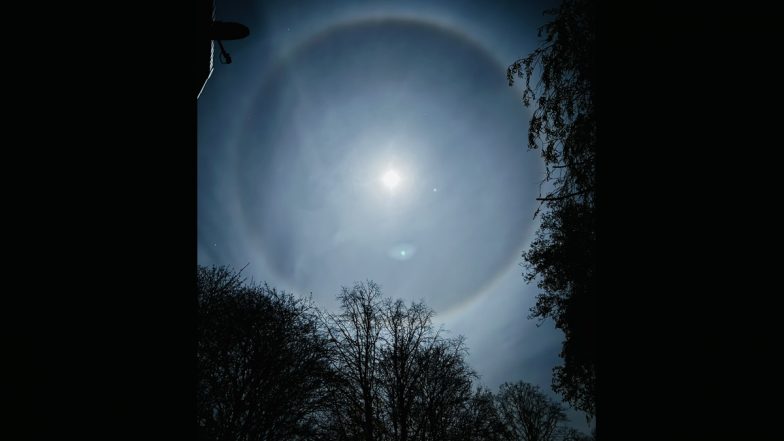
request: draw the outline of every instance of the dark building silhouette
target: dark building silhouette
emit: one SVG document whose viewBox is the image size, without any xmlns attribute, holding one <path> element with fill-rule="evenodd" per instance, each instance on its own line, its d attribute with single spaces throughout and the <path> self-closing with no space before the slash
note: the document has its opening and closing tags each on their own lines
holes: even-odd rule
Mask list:
<svg viewBox="0 0 784 441">
<path fill-rule="evenodd" d="M 198 76 L 196 84 L 196 96 L 199 97 L 211 76 L 214 69 L 214 61 L 215 41 L 219 44 L 221 64 L 229 64 L 232 62 L 230 54 L 223 48 L 222 40 L 233 40 L 245 38 L 249 35 L 249 29 L 245 26 L 239 23 L 216 21 L 215 8 L 215 4 L 214 0 L 207 0 L 205 12 L 199 26 L 201 35 L 199 43 L 203 48 L 199 52 L 204 55 L 203 61 L 199 60 L 199 67 Z"/>
</svg>

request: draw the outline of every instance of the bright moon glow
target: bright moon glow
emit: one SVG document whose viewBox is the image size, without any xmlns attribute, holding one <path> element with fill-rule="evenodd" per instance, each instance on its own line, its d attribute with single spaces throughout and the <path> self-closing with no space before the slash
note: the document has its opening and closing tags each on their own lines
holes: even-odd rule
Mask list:
<svg viewBox="0 0 784 441">
<path fill-rule="evenodd" d="M 398 186 L 400 182 L 400 177 L 397 172 L 393 170 L 389 170 L 382 176 L 382 181 L 385 186 L 391 190 Z"/>
<path fill-rule="evenodd" d="M 409 243 L 399 243 L 392 247 L 388 251 L 388 256 L 393 259 L 399 261 L 405 261 L 409 260 L 415 256 L 416 252 L 416 247 Z"/>
</svg>

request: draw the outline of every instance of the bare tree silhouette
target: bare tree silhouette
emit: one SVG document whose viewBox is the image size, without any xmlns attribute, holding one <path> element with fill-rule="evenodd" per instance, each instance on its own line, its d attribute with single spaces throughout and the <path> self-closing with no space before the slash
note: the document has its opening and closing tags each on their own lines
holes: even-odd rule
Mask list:
<svg viewBox="0 0 784 441">
<path fill-rule="evenodd" d="M 505 383 L 501 386 L 497 398 L 500 417 L 506 429 L 506 436 L 507 440 L 538 441 L 555 441 L 559 434 L 559 425 L 567 419 L 562 406 L 546 397 L 536 386 L 523 382 L 518 382 L 513 384 Z"/>
<path fill-rule="evenodd" d="M 238 273 L 223 267 L 206 268 L 199 266 L 197 273 L 198 313 L 197 332 L 197 414 L 200 437 L 215 440 L 272 440 L 305 438 L 312 435 L 313 420 L 324 405 L 325 389 L 330 376 L 327 344 L 320 332 L 314 308 L 309 303 L 264 285 L 245 284 Z"/>
<path fill-rule="evenodd" d="M 352 289 L 344 288 L 339 296 L 341 312 L 324 315 L 325 328 L 333 348 L 333 369 L 338 380 L 333 390 L 332 413 L 328 419 L 333 439 L 395 440 L 430 440 L 455 438 L 462 412 L 471 398 L 472 381 L 475 375 L 465 362 L 466 348 L 462 337 L 446 338 L 432 324 L 433 312 L 422 303 L 406 304 L 402 301 L 382 298 L 380 288 L 373 282 L 355 284 Z"/>
</svg>

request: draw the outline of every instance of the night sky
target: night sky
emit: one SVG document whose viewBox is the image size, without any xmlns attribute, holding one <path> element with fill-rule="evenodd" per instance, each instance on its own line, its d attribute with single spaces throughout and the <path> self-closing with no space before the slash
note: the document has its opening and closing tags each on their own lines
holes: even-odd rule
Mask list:
<svg viewBox="0 0 784 441">
<path fill-rule="evenodd" d="M 245 276 L 314 299 L 320 307 L 333 310 L 340 287 L 370 278 L 378 283 L 387 297 L 422 300 L 437 312 L 436 321 L 454 334 L 464 334 L 470 349 L 469 363 L 480 375 L 479 383 L 496 391 L 501 383 L 521 380 L 537 384 L 550 395 L 551 368 L 557 364 L 562 336 L 549 321 L 539 326 L 527 317 L 537 289 L 524 283 L 520 257 L 538 227 L 533 218 L 543 167 L 537 151 L 527 151 L 527 127 L 531 112 L 522 105 L 520 87 L 508 88 L 504 69 L 537 46 L 537 29 L 546 19 L 541 12 L 557 3 L 552 1 L 483 2 L 441 1 L 216 1 L 216 19 L 241 22 L 252 30 L 248 39 L 224 42 L 234 64 L 217 65 L 198 102 L 198 263 L 245 267 Z M 573 426 L 588 430 L 582 413 L 568 412 Z"/>
</svg>

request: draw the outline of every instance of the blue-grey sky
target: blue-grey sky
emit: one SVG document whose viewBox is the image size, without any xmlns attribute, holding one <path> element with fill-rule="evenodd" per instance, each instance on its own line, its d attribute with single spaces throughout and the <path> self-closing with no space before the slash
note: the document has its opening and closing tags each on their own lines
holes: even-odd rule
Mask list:
<svg viewBox="0 0 784 441">
<path fill-rule="evenodd" d="M 333 309 L 339 288 L 367 278 L 378 282 L 388 297 L 423 301 L 437 311 L 436 322 L 467 338 L 470 363 L 481 376 L 480 383 L 494 390 L 502 383 L 522 380 L 537 384 L 550 395 L 551 368 L 558 364 L 561 336 L 549 321 L 539 327 L 526 317 L 537 290 L 523 282 L 520 256 L 537 228 L 533 215 L 543 167 L 537 153 L 525 148 L 529 110 L 523 107 L 519 88 L 507 87 L 505 67 L 537 46 L 536 32 L 553 1 L 216 1 L 216 19 L 246 23 L 252 34 L 245 40 L 224 42 L 234 64 L 217 65 L 198 102 L 198 262 L 246 268 L 243 274 L 300 295 L 311 295 L 322 308 Z M 586 430 L 584 416 L 570 411 L 572 424 Z"/>
</svg>

